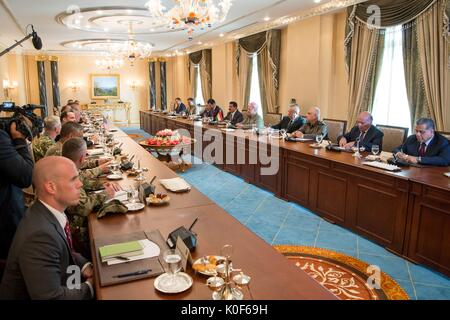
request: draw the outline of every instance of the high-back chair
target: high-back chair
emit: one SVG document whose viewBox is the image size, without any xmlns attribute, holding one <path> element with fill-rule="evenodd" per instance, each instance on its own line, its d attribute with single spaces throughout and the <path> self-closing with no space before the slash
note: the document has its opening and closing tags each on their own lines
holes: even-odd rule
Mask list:
<svg viewBox="0 0 450 320">
<path fill-rule="evenodd" d="M 347 126 L 347 121 L 343 120 L 329 119 L 323 119 L 323 123 L 327 124 L 328 132 L 327 139 L 333 142 L 338 142 L 337 138 L 342 135 L 345 134 Z"/>
</svg>

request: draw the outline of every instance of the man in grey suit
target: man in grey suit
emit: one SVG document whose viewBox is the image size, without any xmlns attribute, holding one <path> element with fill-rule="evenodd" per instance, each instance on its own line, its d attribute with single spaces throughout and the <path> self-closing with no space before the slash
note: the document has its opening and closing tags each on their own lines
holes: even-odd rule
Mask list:
<svg viewBox="0 0 450 320">
<path fill-rule="evenodd" d="M 33 182 L 38 200 L 28 209 L 15 234 L 8 256 L 6 268 L 0 288 L 0 299 L 91 299 L 94 295 L 94 282 L 92 264 L 79 254 L 73 251 L 70 229 L 64 211 L 67 207 L 78 203 L 82 184 L 78 177 L 78 172 L 73 162 L 63 157 L 50 156 L 37 161 L 33 174 Z M 83 284 L 81 278 L 86 279 Z"/>
</svg>

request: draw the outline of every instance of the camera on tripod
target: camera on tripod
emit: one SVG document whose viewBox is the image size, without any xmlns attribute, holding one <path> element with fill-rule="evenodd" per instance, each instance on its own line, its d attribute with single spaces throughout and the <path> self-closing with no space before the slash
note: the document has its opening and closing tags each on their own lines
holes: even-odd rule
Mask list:
<svg viewBox="0 0 450 320">
<path fill-rule="evenodd" d="M 10 127 L 13 122 L 17 123 L 16 124 L 16 130 L 22 133 L 26 139 L 31 139 L 41 133 L 43 129 L 44 125 L 44 119 L 46 115 L 46 106 L 41 106 L 29 104 L 19 107 L 14 104 L 14 102 L 3 102 L 0 106 L 0 112 L 12 113 L 12 116 L 4 117 L 0 117 L 0 129 L 6 131 L 10 135 Z M 33 112 L 37 109 L 41 109 L 41 115 L 40 117 Z M 31 122 L 31 126 L 28 125 L 25 118 Z"/>
</svg>

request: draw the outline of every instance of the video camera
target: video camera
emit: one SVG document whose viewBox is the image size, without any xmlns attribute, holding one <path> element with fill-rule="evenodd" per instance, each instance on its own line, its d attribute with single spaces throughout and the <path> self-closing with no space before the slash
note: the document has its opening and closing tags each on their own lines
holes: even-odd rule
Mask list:
<svg viewBox="0 0 450 320">
<path fill-rule="evenodd" d="M 17 123 L 16 124 L 17 131 L 21 132 L 25 137 L 27 139 L 31 139 L 41 133 L 43 129 L 44 125 L 44 119 L 46 115 L 46 107 L 29 104 L 25 105 L 21 107 L 15 106 L 14 102 L 3 102 L 0 106 L 0 112 L 6 112 L 13 113 L 13 115 L 9 117 L 0 117 L 0 130 L 4 130 L 10 134 L 10 127 L 13 122 Z M 41 117 L 40 117 L 34 113 L 34 109 L 41 109 Z M 26 118 L 32 123 L 30 128 L 25 119 Z"/>
</svg>

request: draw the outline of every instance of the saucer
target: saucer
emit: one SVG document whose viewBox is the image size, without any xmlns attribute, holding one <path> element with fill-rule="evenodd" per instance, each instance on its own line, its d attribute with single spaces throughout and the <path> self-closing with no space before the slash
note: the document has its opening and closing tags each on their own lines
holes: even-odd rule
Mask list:
<svg viewBox="0 0 450 320">
<path fill-rule="evenodd" d="M 183 272 L 179 272 L 175 278 L 171 279 L 172 276 L 166 273 L 164 273 L 157 277 L 154 282 L 154 285 L 157 290 L 164 293 L 179 293 L 184 291 L 190 288 L 193 283 L 193 279 L 187 274 Z"/>
<path fill-rule="evenodd" d="M 145 206 L 144 204 L 140 203 L 127 203 L 126 206 L 128 209 L 128 211 L 137 211 L 142 210 Z"/>
</svg>

